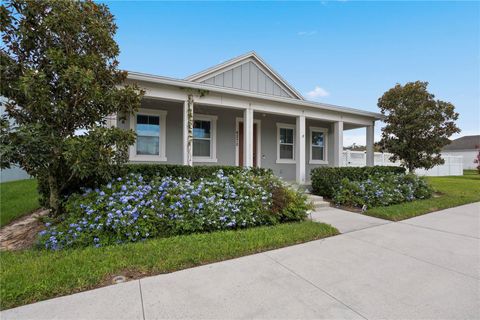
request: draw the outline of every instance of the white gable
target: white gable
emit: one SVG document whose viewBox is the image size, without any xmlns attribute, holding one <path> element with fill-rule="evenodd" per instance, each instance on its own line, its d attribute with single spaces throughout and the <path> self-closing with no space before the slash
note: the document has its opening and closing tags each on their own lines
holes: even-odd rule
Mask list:
<svg viewBox="0 0 480 320">
<path fill-rule="evenodd" d="M 249 54 L 239 57 L 194 75 L 186 79 L 186 80 L 225 87 L 249 91 L 252 92 L 284 97 L 299 99 L 304 100 L 301 95 L 258 57 L 254 52 Z"/>
</svg>

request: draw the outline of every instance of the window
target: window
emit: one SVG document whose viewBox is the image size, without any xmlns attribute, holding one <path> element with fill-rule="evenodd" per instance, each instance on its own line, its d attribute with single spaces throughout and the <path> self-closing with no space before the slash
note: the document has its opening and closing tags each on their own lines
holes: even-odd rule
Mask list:
<svg viewBox="0 0 480 320">
<path fill-rule="evenodd" d="M 131 160 L 146 161 L 166 161 L 165 154 L 165 125 L 166 111 L 160 110 L 140 110 L 139 113 L 130 117 L 131 128 L 136 132 L 137 136 L 136 143 L 131 147 L 130 156 Z"/>
<path fill-rule="evenodd" d="M 277 123 L 277 139 L 278 143 L 277 148 L 277 163 L 295 163 L 295 125 Z"/>
<path fill-rule="evenodd" d="M 137 124 L 136 128 L 137 138 L 137 155 L 159 155 L 160 145 L 160 117 L 151 115 L 145 115 L 137 114 Z"/>
<path fill-rule="evenodd" d="M 327 157 L 327 136 L 328 130 L 324 128 L 320 128 L 310 127 L 310 164 L 328 164 Z"/>
<path fill-rule="evenodd" d="M 193 130 L 193 160 L 197 162 L 216 162 L 216 138 L 215 140 L 216 132 L 216 116 L 194 115 Z"/>
</svg>

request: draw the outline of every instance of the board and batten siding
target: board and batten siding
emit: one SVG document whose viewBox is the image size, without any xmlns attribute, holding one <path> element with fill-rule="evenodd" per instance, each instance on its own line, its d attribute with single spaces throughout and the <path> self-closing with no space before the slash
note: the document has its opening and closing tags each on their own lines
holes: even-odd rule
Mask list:
<svg viewBox="0 0 480 320">
<path fill-rule="evenodd" d="M 250 61 L 248 61 L 232 69 L 226 71 L 202 81 L 203 83 L 249 91 L 283 97 L 294 97 L 290 94 L 254 63 Z"/>
</svg>

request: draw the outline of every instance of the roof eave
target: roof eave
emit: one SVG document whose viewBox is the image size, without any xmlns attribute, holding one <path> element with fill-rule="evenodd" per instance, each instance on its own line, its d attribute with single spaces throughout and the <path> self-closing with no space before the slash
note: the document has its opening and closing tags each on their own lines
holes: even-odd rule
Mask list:
<svg viewBox="0 0 480 320">
<path fill-rule="evenodd" d="M 201 89 L 215 92 L 235 95 L 279 102 L 292 104 L 302 106 L 317 108 L 334 111 L 370 117 L 376 120 L 382 120 L 385 118 L 382 114 L 353 108 L 321 103 L 311 101 L 294 99 L 294 98 L 279 97 L 244 91 L 236 89 L 223 87 L 207 84 L 172 78 L 136 72 L 128 71 L 128 75 L 127 79 L 167 85 L 197 89 Z"/>
</svg>

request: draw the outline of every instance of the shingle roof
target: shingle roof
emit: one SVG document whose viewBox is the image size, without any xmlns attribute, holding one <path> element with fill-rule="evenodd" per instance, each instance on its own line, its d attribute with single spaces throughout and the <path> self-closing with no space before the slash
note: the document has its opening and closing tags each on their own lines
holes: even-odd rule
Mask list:
<svg viewBox="0 0 480 320">
<path fill-rule="evenodd" d="M 474 135 L 470 136 L 467 136 L 461 137 L 452 141 L 451 143 L 443 148 L 444 151 L 463 150 L 469 150 L 473 149 L 480 148 L 480 135 Z"/>
</svg>

